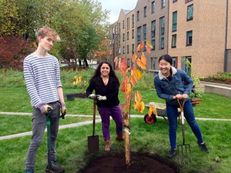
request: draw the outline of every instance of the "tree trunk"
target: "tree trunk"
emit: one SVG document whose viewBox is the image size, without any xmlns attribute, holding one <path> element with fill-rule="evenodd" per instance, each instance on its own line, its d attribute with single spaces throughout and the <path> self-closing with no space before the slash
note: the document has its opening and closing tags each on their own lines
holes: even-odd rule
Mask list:
<svg viewBox="0 0 231 173">
<path fill-rule="evenodd" d="M 82 65 L 81 59 L 78 60 L 79 64 L 79 67 L 83 66 Z"/>
<path fill-rule="evenodd" d="M 128 167 L 130 164 L 131 157 L 130 154 L 131 150 L 130 145 L 130 135 L 129 120 L 129 116 L 128 112 L 125 112 L 123 116 L 124 120 L 124 127 L 123 131 L 124 135 L 124 139 L 125 153 L 125 163 Z"/>
<path fill-rule="evenodd" d="M 86 58 L 84 58 L 85 67 L 87 67 L 88 69 L 89 66 Z"/>
</svg>

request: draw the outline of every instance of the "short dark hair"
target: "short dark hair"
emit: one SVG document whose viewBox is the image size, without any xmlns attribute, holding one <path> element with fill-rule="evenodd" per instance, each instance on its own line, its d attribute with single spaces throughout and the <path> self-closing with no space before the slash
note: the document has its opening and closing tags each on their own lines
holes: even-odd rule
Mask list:
<svg viewBox="0 0 231 173">
<path fill-rule="evenodd" d="M 161 62 L 159 61 L 164 60 L 170 63 L 171 66 L 172 64 L 172 57 L 170 55 L 166 54 L 164 55 L 163 55 L 159 58 L 158 62 Z"/>
</svg>

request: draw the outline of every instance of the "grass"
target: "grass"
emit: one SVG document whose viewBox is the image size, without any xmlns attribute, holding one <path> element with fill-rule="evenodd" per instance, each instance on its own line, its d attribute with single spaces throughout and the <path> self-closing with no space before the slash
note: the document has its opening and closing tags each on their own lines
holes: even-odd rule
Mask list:
<svg viewBox="0 0 231 173">
<path fill-rule="evenodd" d="M 199 121 L 205 140 L 210 150 L 209 154 L 200 153 L 195 139 L 188 125 L 186 131 L 186 143 L 191 143 L 192 153 L 192 163 L 188 165 L 182 166 L 182 173 L 205 173 L 209 172 L 214 173 L 230 173 L 231 153 L 230 147 L 231 139 L 229 133 L 231 130 L 231 123 L 228 121 Z M 96 157 L 87 152 L 87 136 L 90 136 L 92 132 L 92 125 L 85 126 L 68 129 L 64 129 L 60 130 L 57 143 L 58 160 L 64 165 L 67 173 L 72 173 L 84 167 L 92 157 Z M 164 158 L 169 147 L 168 140 L 168 126 L 166 121 L 158 119 L 157 123 L 153 126 L 146 125 L 142 119 L 135 118 L 131 120 L 131 139 L 132 151 L 142 152 L 157 153 Z M 28 95 L 24 85 L 22 72 L 16 72 L 12 70 L 0 70 L 0 95 L 1 101 L 0 108 L 0 112 L 31 112 L 31 107 Z M 8 173 L 14 172 L 16 173 L 23 172 L 25 159 L 28 146 L 30 141 L 30 136 L 7 140 L 0 141 L 0 148 L 1 158 L 0 160 L 1 172 Z M 231 99 L 226 97 L 208 93 L 204 93 L 202 99 L 201 105 L 195 107 L 195 112 L 197 117 L 219 118 L 227 118 L 231 119 L 230 109 L 231 105 Z M 0 127 L 0 136 L 23 132 L 31 130 L 31 116 L 14 116 L 0 115 L 1 126 Z M 72 71 L 62 72 L 62 80 L 65 93 L 69 93 L 84 92 L 86 86 L 80 84 L 79 86 L 73 86 L 72 81 L 75 75 L 82 76 L 85 81 L 88 81 L 93 73 L 93 71 L 80 71 L 76 72 Z M 136 90 L 140 90 L 142 94 L 144 102 L 147 103 L 151 101 L 165 102 L 158 98 L 154 89 L 152 75 L 148 74 L 144 74 L 143 80 L 136 86 Z M 66 101 L 68 113 L 75 114 L 92 114 L 92 101 L 88 99 L 75 99 L 75 101 Z M 47 160 L 46 153 L 46 135 L 44 135 L 44 139 L 38 151 L 36 165 L 36 173 L 40 173 L 44 172 Z M 66 124 L 89 120 L 89 118 L 67 117 L 59 122 L 62 124 Z M 97 123 L 96 132 L 100 137 L 100 151 L 98 155 L 104 154 L 102 146 L 103 144 L 101 129 L 101 125 Z M 124 152 L 124 148 L 123 143 L 118 143 L 113 140 L 113 152 Z M 111 122 L 111 131 L 112 139 L 115 139 L 115 125 Z M 180 128 L 177 134 L 178 143 L 182 142 Z M 131 114 L 137 114 L 139 113 L 132 109 Z M 119 95 L 121 102 L 123 102 L 123 96 Z M 148 113 L 146 109 L 142 114 Z"/>
<path fill-rule="evenodd" d="M 32 119 L 31 116 L 7 116 L 1 115 L 0 118 L 1 125 L 0 128 L 0 136 L 8 135 L 13 134 L 25 132 L 33 130 L 31 129 L 32 123 L 31 124 Z M 91 117 L 87 118 L 73 117 L 65 117 L 65 119 L 60 119 L 60 125 L 66 125 L 66 124 L 82 122 L 84 121 L 91 120 Z M 13 124 L 13 125 L 9 127 L 9 124 Z"/>
<path fill-rule="evenodd" d="M 202 130 L 206 141 L 210 150 L 209 154 L 200 152 L 195 139 L 189 127 L 187 125 L 186 134 L 186 143 L 190 143 L 192 150 L 191 156 L 192 158 L 192 163 L 185 165 L 181 168 L 182 172 L 219 173 L 227 173 L 230 171 L 231 153 L 230 147 L 231 139 L 229 133 L 223 133 L 231 131 L 231 126 L 229 122 L 215 122 L 199 121 Z M 92 156 L 87 151 L 87 136 L 91 136 L 91 125 L 77 128 L 67 129 L 60 130 L 58 140 L 57 147 L 58 159 L 65 167 L 67 173 L 73 173 L 84 167 Z M 137 152 L 142 152 L 157 153 L 164 158 L 168 148 L 168 124 L 163 120 L 158 120 L 154 126 L 150 126 L 145 124 L 142 119 L 136 118 L 131 120 L 131 143 L 132 151 Z M 0 141 L 0 148 L 1 156 L 5 156 L 0 159 L 1 171 L 5 173 L 17 172 L 23 172 L 25 157 L 30 140 L 30 137 L 24 137 L 22 138 Z M 43 142 L 38 150 L 36 166 L 36 173 L 43 173 L 46 165 L 46 136 L 44 136 Z M 112 145 L 113 152 L 121 152 L 122 155 L 124 151 L 123 144 L 112 140 L 113 144 Z M 100 124 L 97 124 L 96 132 L 100 137 L 100 151 L 98 155 L 104 154 L 102 146 L 102 137 Z M 112 139 L 115 139 L 114 124 L 113 122 L 111 125 L 111 131 Z M 181 144 L 181 132 L 178 128 L 178 143 Z"/>
<path fill-rule="evenodd" d="M 220 118 L 231 118 L 230 116 L 231 98 L 226 97 L 214 94 L 204 93 L 202 98 L 203 100 L 201 105 L 195 107 L 195 112 L 197 117 Z M 31 107 L 28 95 L 24 87 L 0 87 L 0 99 L 1 97 L 0 111 L 5 112 L 31 112 Z M 81 114 L 92 114 L 92 101 L 89 99 L 79 99 L 79 98 L 72 101 L 66 101 L 68 113 Z M 154 89 L 147 89 L 145 90 L 141 90 L 142 96 L 145 103 L 153 101 L 160 102 L 164 102 L 163 100 L 158 98 Z M 64 88 L 64 93 L 69 93 L 84 92 L 84 89 Z M 132 109 L 131 114 L 141 114 Z M 120 92 L 120 98 L 122 104 L 123 102 L 123 97 Z M 147 112 L 147 110 L 144 111 Z"/>
</svg>

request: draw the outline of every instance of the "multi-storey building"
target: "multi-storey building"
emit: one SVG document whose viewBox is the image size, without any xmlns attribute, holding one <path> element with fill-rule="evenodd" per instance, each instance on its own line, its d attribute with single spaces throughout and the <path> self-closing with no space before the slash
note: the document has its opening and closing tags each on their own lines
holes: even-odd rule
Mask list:
<svg viewBox="0 0 231 173">
<path fill-rule="evenodd" d="M 157 61 L 160 56 L 167 53 L 174 57 L 174 66 L 182 69 L 189 73 L 203 77 L 215 74 L 218 72 L 231 71 L 231 5 L 230 0 L 148 0 L 138 0 L 136 7 L 132 11 L 121 10 L 118 20 L 112 26 L 112 32 L 114 36 L 114 46 L 115 56 L 122 55 L 127 57 L 128 63 L 130 63 L 130 59 L 136 47 L 142 40 L 144 42 L 149 41 L 153 44 L 153 49 L 151 53 L 148 57 L 148 70 L 152 71 L 158 69 Z M 187 62 L 192 62 L 190 67 Z M 115 44 L 119 46 L 116 48 Z"/>
</svg>

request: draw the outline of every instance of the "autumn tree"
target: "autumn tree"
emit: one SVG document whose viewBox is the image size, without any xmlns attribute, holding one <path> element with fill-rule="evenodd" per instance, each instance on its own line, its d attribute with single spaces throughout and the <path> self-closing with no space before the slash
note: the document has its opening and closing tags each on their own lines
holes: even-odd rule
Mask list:
<svg viewBox="0 0 231 173">
<path fill-rule="evenodd" d="M 106 34 L 105 27 L 106 29 L 105 20 L 107 16 L 107 12 L 102 10 L 101 4 L 92 0 L 67 0 L 63 1 L 57 0 L 22 0 L 18 1 L 12 0 L 0 0 L 0 36 L 3 40 L 10 35 L 11 39 L 6 40 L 14 40 L 13 37 L 35 42 L 35 30 L 44 25 L 47 25 L 55 29 L 61 36 L 61 42 L 52 49 L 52 53 L 61 59 L 75 66 L 83 59 L 87 67 L 87 58 L 91 58 L 94 51 L 98 49 L 98 45 L 105 36 Z M 1 50 L 8 51 L 4 48 L 0 44 Z"/>
<path fill-rule="evenodd" d="M 55 23 L 56 23 L 58 32 L 61 34 L 62 41 L 59 47 L 61 55 L 66 62 L 67 63 L 72 66 L 77 66 L 77 64 L 81 65 L 82 59 L 85 63 L 85 66 L 88 67 L 87 59 L 91 59 L 94 51 L 98 49 L 99 44 L 106 34 L 106 29 L 105 31 L 106 26 L 101 23 L 105 23 L 107 12 L 102 10 L 102 6 L 97 2 L 89 0 L 83 0 L 81 1 L 70 1 L 70 6 L 64 6 L 62 11 L 59 13 Z"/>
<path fill-rule="evenodd" d="M 132 56 L 132 66 L 128 67 L 126 58 L 124 57 L 120 58 L 116 63 L 120 72 L 122 76 L 121 90 L 124 96 L 124 102 L 122 105 L 123 116 L 124 122 L 124 128 L 125 150 L 125 159 L 126 165 L 130 165 L 131 161 L 130 152 L 131 154 L 130 141 L 130 112 L 132 100 L 134 97 L 134 108 L 138 110 L 138 112 L 142 112 L 144 109 L 144 102 L 142 101 L 142 97 L 140 92 L 138 91 L 134 91 L 134 88 L 138 82 L 142 77 L 142 72 L 146 70 L 147 62 L 147 60 L 144 51 L 145 50 L 149 53 L 151 52 L 152 46 L 148 41 L 145 45 L 142 41 L 137 47 L 136 51 Z"/>
</svg>

